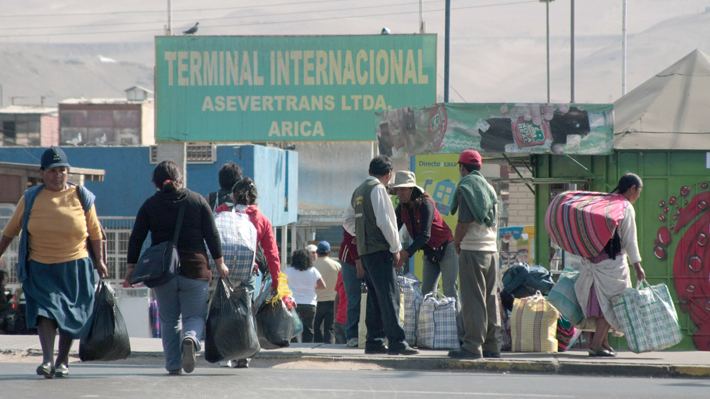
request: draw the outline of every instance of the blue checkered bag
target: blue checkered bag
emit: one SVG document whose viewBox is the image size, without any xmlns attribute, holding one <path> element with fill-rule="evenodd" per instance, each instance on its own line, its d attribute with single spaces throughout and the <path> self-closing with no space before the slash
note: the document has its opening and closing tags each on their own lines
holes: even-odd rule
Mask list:
<svg viewBox="0 0 710 399">
<path fill-rule="evenodd" d="M 404 295 L 404 321 L 403 326 L 407 343 L 411 346 L 415 346 L 417 343 L 416 333 L 417 325 L 417 318 L 421 304 L 424 299 L 424 296 L 421 291 L 420 287 L 422 283 L 413 274 L 409 274 L 404 276 L 397 276 Z"/>
<path fill-rule="evenodd" d="M 257 233 L 247 214 L 236 211 L 226 211 L 215 214 L 215 223 L 221 239 L 223 256 L 225 264 L 229 269 L 229 280 L 234 283 L 239 282 L 246 282 L 251 275 L 253 268 L 257 243 Z M 213 275 L 217 276 L 216 266 L 211 259 L 210 264 L 212 268 Z"/>
<path fill-rule="evenodd" d="M 664 349 L 675 345 L 682 340 L 682 333 L 672 298 L 666 285 L 662 283 L 651 287 L 644 279 L 638 282 L 636 289 L 628 288 L 623 293 L 616 301 L 613 306 L 614 311 L 625 335 L 630 350 L 637 353 Z"/>
<path fill-rule="evenodd" d="M 437 294 L 433 293 L 429 293 L 425 297 L 420 307 L 417 326 L 417 347 L 427 349 L 448 349 L 455 350 L 460 348 L 460 344 L 457 326 L 457 311 L 458 307 L 456 298 L 449 298 L 445 297 L 437 298 Z"/>
</svg>

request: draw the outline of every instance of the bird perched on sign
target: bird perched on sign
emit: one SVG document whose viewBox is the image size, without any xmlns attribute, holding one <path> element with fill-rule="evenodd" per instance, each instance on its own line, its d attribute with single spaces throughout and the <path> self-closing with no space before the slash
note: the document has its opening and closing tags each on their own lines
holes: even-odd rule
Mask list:
<svg viewBox="0 0 710 399">
<path fill-rule="evenodd" d="M 194 34 L 197 32 L 199 23 L 198 21 L 193 27 L 183 32 L 186 35 L 190 34 Z"/>
</svg>

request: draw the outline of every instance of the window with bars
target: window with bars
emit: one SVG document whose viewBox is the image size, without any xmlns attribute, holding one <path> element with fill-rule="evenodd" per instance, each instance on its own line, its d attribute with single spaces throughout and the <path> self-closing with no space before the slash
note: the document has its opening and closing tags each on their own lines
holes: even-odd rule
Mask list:
<svg viewBox="0 0 710 399">
<path fill-rule="evenodd" d="M 210 144 L 206 145 L 188 144 L 186 148 L 186 163 L 216 163 L 216 147 Z M 150 148 L 150 164 L 157 164 L 158 154 L 158 146 L 153 144 Z"/>
</svg>

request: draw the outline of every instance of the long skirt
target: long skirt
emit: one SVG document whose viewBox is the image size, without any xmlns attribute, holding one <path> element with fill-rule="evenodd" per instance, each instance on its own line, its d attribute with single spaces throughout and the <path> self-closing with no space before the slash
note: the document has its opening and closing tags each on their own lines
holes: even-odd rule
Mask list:
<svg viewBox="0 0 710 399">
<path fill-rule="evenodd" d="M 91 261 L 88 257 L 67 262 L 54 264 L 45 264 L 29 260 L 28 279 L 22 284 L 26 299 L 26 322 L 28 328 L 36 327 L 38 315 L 55 321 L 61 335 L 77 339 L 85 338 L 88 334 L 90 328 L 94 304 L 96 275 Z"/>
</svg>

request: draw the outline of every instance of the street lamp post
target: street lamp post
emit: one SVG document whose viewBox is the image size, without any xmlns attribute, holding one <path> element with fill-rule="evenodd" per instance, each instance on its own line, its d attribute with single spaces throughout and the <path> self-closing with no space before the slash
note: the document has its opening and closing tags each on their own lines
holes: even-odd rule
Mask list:
<svg viewBox="0 0 710 399">
<path fill-rule="evenodd" d="M 449 71 L 450 67 L 449 63 L 450 57 L 449 53 L 450 49 L 450 16 L 451 0 L 446 0 L 445 5 L 445 46 L 444 85 L 444 102 L 449 102 Z"/>
<path fill-rule="evenodd" d="M 555 0 L 540 0 L 538 1 L 546 3 L 546 54 L 547 58 L 546 62 L 547 68 L 547 103 L 550 103 L 550 30 L 549 7 L 549 3 Z"/>
</svg>

